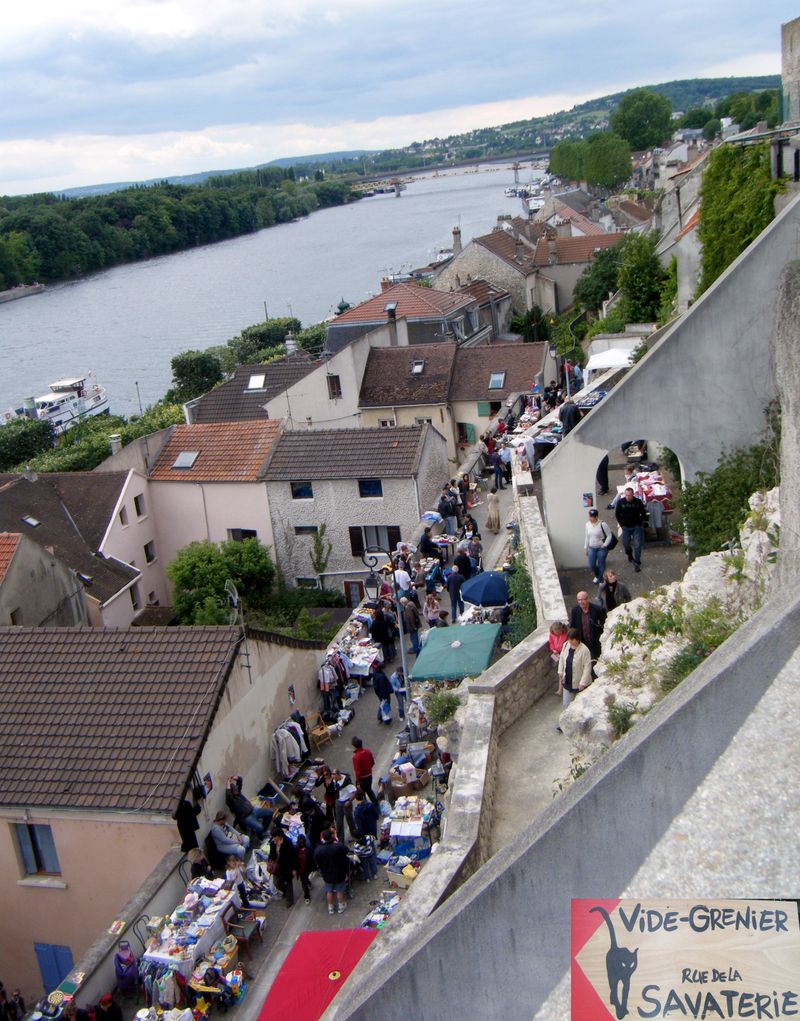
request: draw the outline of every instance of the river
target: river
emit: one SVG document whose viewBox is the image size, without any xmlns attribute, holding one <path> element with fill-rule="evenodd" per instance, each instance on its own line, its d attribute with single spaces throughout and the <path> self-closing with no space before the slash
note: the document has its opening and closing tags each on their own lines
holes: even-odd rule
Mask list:
<svg viewBox="0 0 800 1021">
<path fill-rule="evenodd" d="M 296 315 L 306 326 L 332 315 L 342 296 L 353 305 L 378 291 L 381 276 L 428 263 L 439 249 L 451 246 L 452 228 L 460 223 L 464 245 L 472 237 L 490 231 L 500 213 L 520 214 L 521 200 L 504 197 L 504 188 L 513 183 L 511 165 L 417 177 L 399 198 L 378 195 L 349 205 L 319 211 L 306 218 L 227 241 L 110 269 L 84 279 L 49 287 L 45 292 L 0 305 L 0 353 L 5 368 L 0 379 L 0 410 L 20 404 L 26 396 L 42 394 L 52 380 L 91 372 L 108 391 L 112 411 L 127 414 L 138 411 L 137 382 L 144 407 L 159 399 L 171 383 L 170 359 L 181 351 L 221 344 L 245 327 L 263 319 L 265 302 L 270 316 Z M 526 167 L 520 178 L 527 181 L 530 171 Z"/>
</svg>

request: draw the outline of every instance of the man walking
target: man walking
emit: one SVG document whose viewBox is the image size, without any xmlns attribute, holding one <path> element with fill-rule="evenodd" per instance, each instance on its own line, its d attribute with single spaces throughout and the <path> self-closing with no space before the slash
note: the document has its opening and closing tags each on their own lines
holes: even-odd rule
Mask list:
<svg viewBox="0 0 800 1021">
<path fill-rule="evenodd" d="M 372 788 L 373 779 L 372 774 L 374 766 L 374 758 L 372 753 L 369 749 L 364 747 L 361 738 L 353 737 L 351 743 L 354 749 L 352 760 L 355 783 L 369 798 L 375 806 L 378 806 L 378 800 Z"/>
<path fill-rule="evenodd" d="M 374 692 L 379 702 L 377 714 L 377 718 L 378 722 L 390 725 L 391 721 L 391 702 L 392 688 L 389 679 L 380 665 L 373 666 L 372 680 Z M 390 702 L 387 710 L 388 719 L 384 719 L 383 709 L 386 702 Z"/>
<path fill-rule="evenodd" d="M 324 882 L 328 907 L 328 914 L 333 915 L 337 909 L 340 914 L 346 910 L 346 897 L 348 874 L 348 860 L 349 850 L 346 844 L 334 840 L 334 836 L 329 828 L 321 833 L 321 842 L 314 851 L 314 864 Z M 338 899 L 338 908 L 334 905 Z"/>
<path fill-rule="evenodd" d="M 404 596 L 400 601 L 403 618 L 404 629 L 408 635 L 411 645 L 410 651 L 416 656 L 419 655 L 420 647 L 419 636 L 419 632 L 421 625 L 421 618 L 416 605 Z"/>
<path fill-rule="evenodd" d="M 577 594 L 577 606 L 572 608 L 570 616 L 570 628 L 577 630 L 581 641 L 590 651 L 592 660 L 598 659 L 601 653 L 600 637 L 603 631 L 606 615 L 605 610 L 590 601 L 587 593 L 583 591 Z"/>
<path fill-rule="evenodd" d="M 461 588 L 465 579 L 455 565 L 447 581 L 447 587 L 451 600 L 451 617 L 454 624 L 456 623 L 457 616 L 464 612 L 464 602 L 461 593 Z"/>
<path fill-rule="evenodd" d="M 615 509 L 616 520 L 622 528 L 622 541 L 628 560 L 633 561 L 635 573 L 641 571 L 641 557 L 644 535 L 644 523 L 646 519 L 646 507 L 642 500 L 635 496 L 633 488 L 629 486 L 624 491 L 623 499 L 617 501 Z"/>
<path fill-rule="evenodd" d="M 443 526 L 445 534 L 451 535 L 455 535 L 457 531 L 457 520 L 455 502 L 451 497 L 448 485 L 444 486 L 437 507 L 437 511 L 443 520 Z"/>
<path fill-rule="evenodd" d="M 398 667 L 394 673 L 388 678 L 397 700 L 399 717 L 402 721 L 405 717 L 405 702 L 406 692 L 404 672 L 402 667 Z"/>
</svg>

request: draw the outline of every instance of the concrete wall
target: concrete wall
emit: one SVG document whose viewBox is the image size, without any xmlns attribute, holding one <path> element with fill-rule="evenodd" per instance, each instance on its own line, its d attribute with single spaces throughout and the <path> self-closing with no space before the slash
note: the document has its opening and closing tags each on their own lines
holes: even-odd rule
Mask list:
<svg viewBox="0 0 800 1021">
<path fill-rule="evenodd" d="M 577 264 L 549 265 L 529 278 L 528 293 L 528 309 L 538 303 L 545 312 L 560 312 L 572 306 L 575 284 L 590 263 L 575 263 Z M 553 305 L 553 294 L 555 302 Z"/>
<path fill-rule="evenodd" d="M 325 1016 L 326 1021 L 371 1021 L 379 1002 L 381 1021 L 397 1021 L 428 1016 L 432 991 L 454 1017 L 496 1017 L 499 1004 L 507 1021 L 529 1021 L 569 967 L 570 902 L 573 897 L 614 897 L 619 895 L 727 746 L 800 641 L 800 600 L 763 609 L 611 750 L 510 845 L 493 857 L 422 924 L 408 927 L 404 940 L 386 944 L 386 933 L 370 949 L 370 971 L 359 968 Z M 712 861 L 699 885 L 710 892 L 716 889 L 718 861 Z M 670 893 L 653 877 L 654 886 L 664 895 Z M 784 852 L 779 842 L 773 850 L 777 857 Z"/>
<path fill-rule="evenodd" d="M 778 300 L 776 314 L 776 330 L 773 346 L 776 368 L 776 376 L 782 412 L 781 429 L 781 481 L 780 496 L 781 530 L 782 538 L 778 569 L 780 583 L 789 591 L 800 574 L 800 548 L 795 538 L 800 532 L 800 505 L 796 485 L 791 485 L 789 480 L 800 480 L 800 262 L 795 261 L 788 264 L 779 283 Z"/>
<path fill-rule="evenodd" d="M 21 534 L 12 559 L 0 583 L 0 627 L 12 624 L 27 626 L 77 626 L 89 623 L 83 585 L 75 573 L 42 548 Z"/>
<path fill-rule="evenodd" d="M 783 97 L 783 117 L 785 122 L 795 123 L 800 121 L 800 18 L 795 18 L 781 26 L 782 46 L 782 69 L 781 73 Z"/>
<path fill-rule="evenodd" d="M 140 609 L 150 602 L 169 603 L 169 590 L 164 570 L 167 560 L 160 555 L 149 565 L 144 553 L 144 545 L 155 540 L 157 553 L 160 544 L 157 534 L 156 516 L 151 507 L 152 497 L 149 480 L 136 469 L 130 471 L 122 490 L 99 549 L 105 555 L 134 566 L 140 571 L 140 578 L 137 583 Z M 130 616 L 123 626 L 132 620 L 134 613 L 128 593 L 124 597 L 131 611 Z M 134 501 L 138 496 L 143 513 L 138 515 Z"/>
<path fill-rule="evenodd" d="M 435 289 L 443 291 L 453 291 L 475 279 L 484 279 L 496 287 L 507 290 L 511 294 L 513 307 L 518 314 L 527 310 L 527 291 L 525 274 L 478 243 L 471 241 L 434 277 L 433 284 Z"/>
<path fill-rule="evenodd" d="M 33 943 L 55 944 L 69 947 L 76 963 L 101 931 L 106 930 L 124 904 L 138 889 L 178 836 L 171 820 L 154 815 L 140 818 L 132 815 L 2 808 L 0 812 L 0 933 L 4 972 L 30 1002 L 42 995 L 43 989 Z M 50 825 L 61 871 L 60 875 L 26 877 L 17 847 L 13 823 Z"/>
<path fill-rule="evenodd" d="M 583 566 L 581 538 L 585 513 L 580 494 L 594 491 L 596 467 L 603 456 L 629 438 L 644 437 L 671 448 L 679 458 L 685 479 L 692 481 L 700 471 L 713 471 L 724 448 L 749 447 L 765 428 L 764 409 L 776 393 L 769 339 L 773 331 L 778 280 L 786 263 L 796 255 L 800 212 L 800 199 L 795 199 L 684 315 L 664 331 L 641 362 L 635 365 L 607 399 L 591 412 L 542 463 L 544 511 L 557 564 L 563 567 Z"/>
</svg>

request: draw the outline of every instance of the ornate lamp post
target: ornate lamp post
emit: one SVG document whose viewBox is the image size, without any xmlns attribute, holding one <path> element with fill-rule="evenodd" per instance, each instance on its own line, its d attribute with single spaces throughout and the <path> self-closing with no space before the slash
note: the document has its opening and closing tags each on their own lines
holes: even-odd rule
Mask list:
<svg viewBox="0 0 800 1021">
<path fill-rule="evenodd" d="M 370 600 L 377 601 L 380 589 L 380 579 L 375 570 L 380 556 L 387 557 L 391 566 L 391 570 L 393 591 L 392 600 L 397 616 L 399 635 L 401 660 L 404 677 L 408 683 L 408 675 L 406 657 L 405 636 L 402 610 L 398 597 L 395 570 L 391 554 L 379 546 L 368 546 L 362 555 L 362 561 L 369 569 L 369 573 L 364 583 L 365 592 Z"/>
</svg>

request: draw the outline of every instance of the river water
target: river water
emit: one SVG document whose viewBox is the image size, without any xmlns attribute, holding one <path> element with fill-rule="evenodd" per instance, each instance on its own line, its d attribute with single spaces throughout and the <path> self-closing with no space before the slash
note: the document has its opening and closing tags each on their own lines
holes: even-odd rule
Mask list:
<svg viewBox="0 0 800 1021">
<path fill-rule="evenodd" d="M 418 177 L 399 198 L 379 195 L 348 205 L 316 212 L 307 218 L 227 241 L 108 270 L 79 281 L 52 286 L 40 294 L 0 305 L 0 353 L 4 370 L 0 376 L 0 410 L 19 405 L 25 397 L 45 392 L 50 381 L 91 371 L 108 390 L 112 411 L 127 414 L 138 411 L 136 381 L 144 407 L 160 398 L 171 383 L 170 359 L 177 353 L 223 343 L 245 327 L 263 319 L 265 301 L 270 316 L 296 315 L 306 326 L 332 315 L 342 296 L 353 305 L 379 290 L 381 276 L 428 263 L 439 249 L 450 247 L 453 227 L 460 223 L 463 243 L 491 229 L 499 213 L 521 214 L 521 200 L 504 197 L 504 188 L 513 183 L 511 166 L 493 166 L 470 172 Z"/>
</svg>

